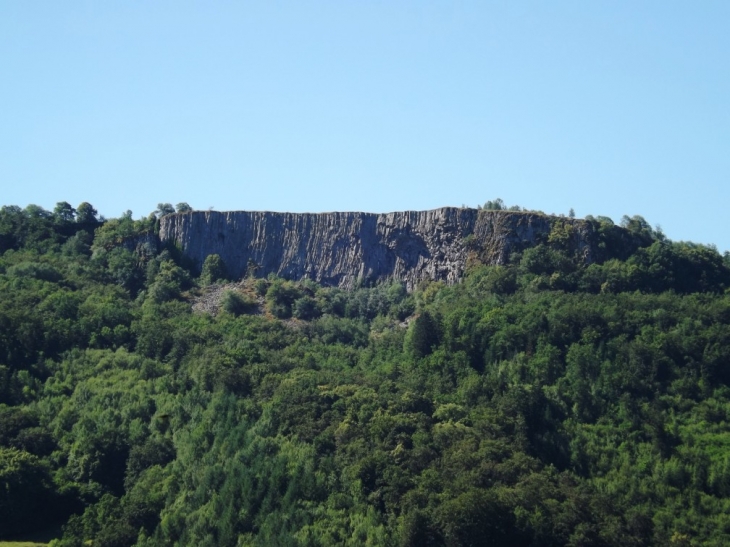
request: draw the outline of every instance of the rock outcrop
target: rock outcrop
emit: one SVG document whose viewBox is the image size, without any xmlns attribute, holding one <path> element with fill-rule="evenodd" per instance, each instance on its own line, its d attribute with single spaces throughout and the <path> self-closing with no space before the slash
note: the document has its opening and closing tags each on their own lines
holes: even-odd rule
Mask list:
<svg viewBox="0 0 730 547">
<path fill-rule="evenodd" d="M 347 213 L 300 214 L 267 212 L 229 212 L 199 211 L 167 215 L 161 219 L 159 236 L 162 243 L 171 243 L 200 267 L 208 255 L 217 254 L 223 259 L 230 274 L 237 279 L 253 272 L 258 277 L 273 273 L 288 279 L 310 278 L 322 284 L 350 288 L 363 281 L 372 282 L 394 279 L 403 281 L 410 290 L 425 278 L 455 283 L 462 278 L 468 261 L 473 258 L 489 264 L 505 264 L 513 252 L 547 241 L 556 221 L 569 228 L 566 244 L 587 263 L 595 260 L 594 228 L 586 221 L 522 212 L 492 211 L 463 208 L 442 208 L 437 210 L 398 212 L 385 214 Z"/>
</svg>

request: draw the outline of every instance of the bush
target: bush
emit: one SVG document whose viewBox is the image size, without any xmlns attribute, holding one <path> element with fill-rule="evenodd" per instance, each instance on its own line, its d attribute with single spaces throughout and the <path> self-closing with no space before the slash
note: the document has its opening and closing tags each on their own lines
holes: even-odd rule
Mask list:
<svg viewBox="0 0 730 547">
<path fill-rule="evenodd" d="M 250 313 L 256 308 L 256 303 L 254 299 L 247 295 L 242 294 L 236 291 L 230 290 L 225 291 L 221 300 L 221 307 L 223 310 L 236 316 L 243 314 Z"/>
<path fill-rule="evenodd" d="M 203 285 L 209 285 L 219 280 L 227 279 L 227 269 L 223 260 L 218 254 L 212 254 L 207 256 L 203 264 L 200 277 L 200 280 Z"/>
<path fill-rule="evenodd" d="M 258 296 L 265 296 L 268 290 L 269 284 L 266 279 L 261 278 L 257 279 L 254 285 L 254 290 Z"/>
<path fill-rule="evenodd" d="M 8 276 L 17 277 L 27 277 L 45 281 L 56 282 L 62 278 L 61 274 L 53 267 L 42 263 L 29 262 L 22 262 L 8 268 L 7 273 Z"/>
<path fill-rule="evenodd" d="M 293 314 L 296 318 L 305 320 L 312 319 L 319 317 L 321 313 L 318 307 L 315 299 L 309 296 L 303 296 L 294 302 L 293 310 Z"/>
<path fill-rule="evenodd" d="M 292 309 L 294 302 L 302 296 L 300 289 L 294 283 L 280 279 L 274 279 L 271 284 L 266 295 L 267 309 L 276 317 L 282 319 L 288 318 L 292 316 Z"/>
</svg>

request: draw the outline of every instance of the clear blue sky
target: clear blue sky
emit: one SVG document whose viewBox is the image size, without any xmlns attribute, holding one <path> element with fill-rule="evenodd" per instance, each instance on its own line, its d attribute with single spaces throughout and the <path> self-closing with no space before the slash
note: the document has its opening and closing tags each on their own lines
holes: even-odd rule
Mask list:
<svg viewBox="0 0 730 547">
<path fill-rule="evenodd" d="M 546 212 L 606 215 L 618 222 L 623 214 L 641 214 L 673 239 L 716 244 L 721 251 L 730 249 L 727 213 L 730 186 L 730 1 L 618 1 L 452 2 L 406 1 L 259 2 L 187 1 L 28 1 L 0 2 L 0 203 L 25 206 L 31 202 L 51 209 L 57 201 L 90 202 L 109 218 L 131 208 L 136 219 L 153 211 L 158 202 L 187 202 L 197 209 L 305 211 L 360 210 L 377 212 L 481 204 L 493 198 Z"/>
</svg>

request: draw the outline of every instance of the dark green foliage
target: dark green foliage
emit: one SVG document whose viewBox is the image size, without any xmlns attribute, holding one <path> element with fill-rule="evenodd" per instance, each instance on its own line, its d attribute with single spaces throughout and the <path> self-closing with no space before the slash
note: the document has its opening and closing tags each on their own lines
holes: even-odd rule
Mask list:
<svg viewBox="0 0 730 547">
<path fill-rule="evenodd" d="M 369 330 L 367 324 L 362 321 L 346 318 L 341 318 L 330 316 L 325 316 L 314 323 L 314 331 L 321 341 L 325 344 L 340 344 L 351 345 L 356 347 L 365 346 L 367 343 Z"/>
<path fill-rule="evenodd" d="M 149 437 L 143 444 L 134 446 L 130 452 L 127 462 L 127 467 L 125 481 L 127 485 L 127 489 L 137 481 L 142 473 L 147 469 L 155 465 L 164 466 L 175 459 L 175 447 L 170 438 L 162 437 Z"/>
<path fill-rule="evenodd" d="M 487 201 L 482 208 L 485 210 L 503 210 L 507 209 L 507 208 L 504 202 L 500 197 L 496 199 Z"/>
<path fill-rule="evenodd" d="M 482 209 L 492 211 L 505 211 L 520 212 L 526 210 L 521 207 L 517 205 L 511 206 L 507 206 L 503 200 L 499 198 L 487 201 L 483 206 L 478 204 L 477 209 L 482 210 Z"/>
<path fill-rule="evenodd" d="M 54 224 L 50 214 L 36 206 L 30 206 L 24 210 L 16 206 L 2 206 L 0 210 L 0 253 L 8 250 L 24 248 L 41 250 L 45 250 L 51 245 L 60 241 L 62 237 L 54 228 Z"/>
<path fill-rule="evenodd" d="M 8 407 L 0 404 L 0 447 L 12 447 L 37 456 L 49 456 L 56 447 L 53 437 L 44 427 L 39 427 L 39 420 L 36 416 L 18 407 Z"/>
<path fill-rule="evenodd" d="M 228 276 L 226 267 L 224 262 L 218 254 L 212 254 L 207 256 L 203 263 L 200 278 L 200 282 L 204 285 L 209 285 L 217 281 L 227 279 Z"/>
<path fill-rule="evenodd" d="M 86 202 L 82 202 L 76 209 L 76 222 L 80 224 L 93 224 L 97 222 L 97 218 L 98 212 L 90 203 Z"/>
<path fill-rule="evenodd" d="M 74 222 L 77 211 L 67 202 L 63 201 L 57 203 L 54 209 L 53 214 L 56 220 L 61 223 L 65 223 Z"/>
<path fill-rule="evenodd" d="M 5 274 L 10 277 L 28 277 L 44 281 L 55 282 L 59 281 L 63 277 L 56 269 L 49 265 L 40 263 L 24 261 L 16 264 L 8 268 Z"/>
<path fill-rule="evenodd" d="M 522 258 L 520 264 L 527 272 L 538 275 L 568 273 L 575 269 L 575 263 L 568 257 L 559 251 L 545 245 L 538 245 L 529 249 L 522 254 Z"/>
<path fill-rule="evenodd" d="M 269 285 L 266 279 L 257 279 L 254 285 L 254 290 L 258 296 L 265 296 L 268 290 Z"/>
<path fill-rule="evenodd" d="M 3 536 L 7 537 L 18 533 L 30 528 L 37 521 L 38 517 L 48 510 L 51 504 L 54 491 L 48 465 L 37 457 L 24 451 L 13 448 L 0 448 L 0 530 Z"/>
<path fill-rule="evenodd" d="M 255 300 L 249 296 L 233 290 L 225 291 L 221 300 L 221 306 L 223 310 L 236 316 L 241 314 L 250 313 L 256 309 L 257 305 Z"/>
<path fill-rule="evenodd" d="M 166 215 L 175 213 L 175 208 L 169 203 L 158 203 L 156 210 L 154 212 L 159 218 Z"/>
<path fill-rule="evenodd" d="M 267 310 L 275 317 L 282 319 L 288 318 L 292 316 L 292 309 L 294 302 L 302 296 L 302 291 L 295 283 L 277 278 L 270 283 L 266 295 Z"/>
<path fill-rule="evenodd" d="M 508 266 L 475 266 L 461 284 L 425 283 L 410 295 L 398 282 L 346 291 L 282 279 L 246 280 L 222 299 L 223 312 L 213 316 L 190 310 L 197 283 L 174 250 L 158 251 L 147 239 L 155 220 L 133 221 L 130 214 L 88 227 L 62 201 L 52 214 L 35 206 L 0 210 L 0 536 L 40 529 L 56 518 L 67 522 L 58 545 L 393 545 L 416 546 L 487 545 L 723 545 L 730 542 L 730 348 L 729 262 L 711 247 L 669 241 L 639 217 L 624 218 L 622 228 L 603 218 L 587 220 L 604 252 L 589 267 L 570 253 L 574 225 L 562 218 L 542 244 L 520 252 Z M 268 315 L 258 314 L 254 295 L 265 298 Z M 210 267 L 204 282 L 214 282 L 220 274 Z"/>
<path fill-rule="evenodd" d="M 315 299 L 307 295 L 305 295 L 295 301 L 293 307 L 293 314 L 295 318 L 307 320 L 313 319 L 321 315 L 321 311 L 319 309 Z"/>
<path fill-rule="evenodd" d="M 409 335 L 407 339 L 407 344 L 410 351 L 415 357 L 420 358 L 429 355 L 438 344 L 440 336 L 438 322 L 433 317 L 430 312 L 426 311 L 416 317 L 412 323 L 409 330 Z"/>
<path fill-rule="evenodd" d="M 451 547 L 462 546 L 485 547 L 530 545 L 529 539 L 524 537 L 516 527 L 514 514 L 508 505 L 499 501 L 492 490 L 472 489 L 443 504 L 436 512 L 436 517 L 443 536 L 445 545 Z"/>
</svg>

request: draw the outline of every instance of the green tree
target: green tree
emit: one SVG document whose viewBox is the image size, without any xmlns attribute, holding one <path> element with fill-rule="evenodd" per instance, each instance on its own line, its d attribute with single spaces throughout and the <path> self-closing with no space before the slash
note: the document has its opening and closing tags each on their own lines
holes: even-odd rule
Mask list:
<svg viewBox="0 0 730 547">
<path fill-rule="evenodd" d="M 295 318 L 306 320 L 318 317 L 321 313 L 318 308 L 316 300 L 309 296 L 305 295 L 294 302 L 293 309 L 293 314 Z"/>
<path fill-rule="evenodd" d="M 227 279 L 228 275 L 226 266 L 219 254 L 210 254 L 205 259 L 201 271 L 200 280 L 203 285 L 209 285 L 219 280 Z"/>
<path fill-rule="evenodd" d="M 0 448 L 0 534 L 5 537 L 23 532 L 33 528 L 38 518 L 38 513 L 46 511 L 48 507 L 49 497 L 53 495 L 52 484 L 47 464 L 35 456 L 26 452 L 12 448 Z"/>
<path fill-rule="evenodd" d="M 179 202 L 175 207 L 177 213 L 182 213 L 189 212 L 193 211 L 193 209 L 188 203 L 184 202 Z"/>
<path fill-rule="evenodd" d="M 30 204 L 25 208 L 25 212 L 29 217 L 34 218 L 48 218 L 52 215 L 42 207 L 34 204 Z"/>
<path fill-rule="evenodd" d="M 254 310 L 256 306 L 256 302 L 250 297 L 233 290 L 226 290 L 221 299 L 221 308 L 227 312 L 237 316 Z"/>
<path fill-rule="evenodd" d="M 524 545 L 528 544 L 515 527 L 514 513 L 490 491 L 473 489 L 456 498 L 445 502 L 439 508 L 437 512 L 446 546 L 485 546 Z"/>
<path fill-rule="evenodd" d="M 424 310 L 412 323 L 408 332 L 407 345 L 411 352 L 416 357 L 421 358 L 430 354 L 439 341 L 439 326 L 437 321 L 430 312 Z"/>
<path fill-rule="evenodd" d="M 67 202 L 63 201 L 57 203 L 54 209 L 53 213 L 56 219 L 62 222 L 73 222 L 76 215 L 76 210 Z"/>
<path fill-rule="evenodd" d="M 94 223 L 98 222 L 97 218 L 98 212 L 90 203 L 86 202 L 82 202 L 76 209 L 76 222 L 83 224 L 90 223 Z"/>
<path fill-rule="evenodd" d="M 295 301 L 302 296 L 300 289 L 294 283 L 277 278 L 271 282 L 265 298 L 269 312 L 276 317 L 283 319 L 288 318 L 292 316 L 292 308 Z"/>
<path fill-rule="evenodd" d="M 169 203 L 158 203 L 155 211 L 154 212 L 158 217 L 162 217 L 166 215 L 175 213 L 174 207 Z"/>
<path fill-rule="evenodd" d="M 486 210 L 505 210 L 506 206 L 504 202 L 501 198 L 496 198 L 498 199 L 488 201 L 484 204 L 483 209 Z"/>
</svg>

